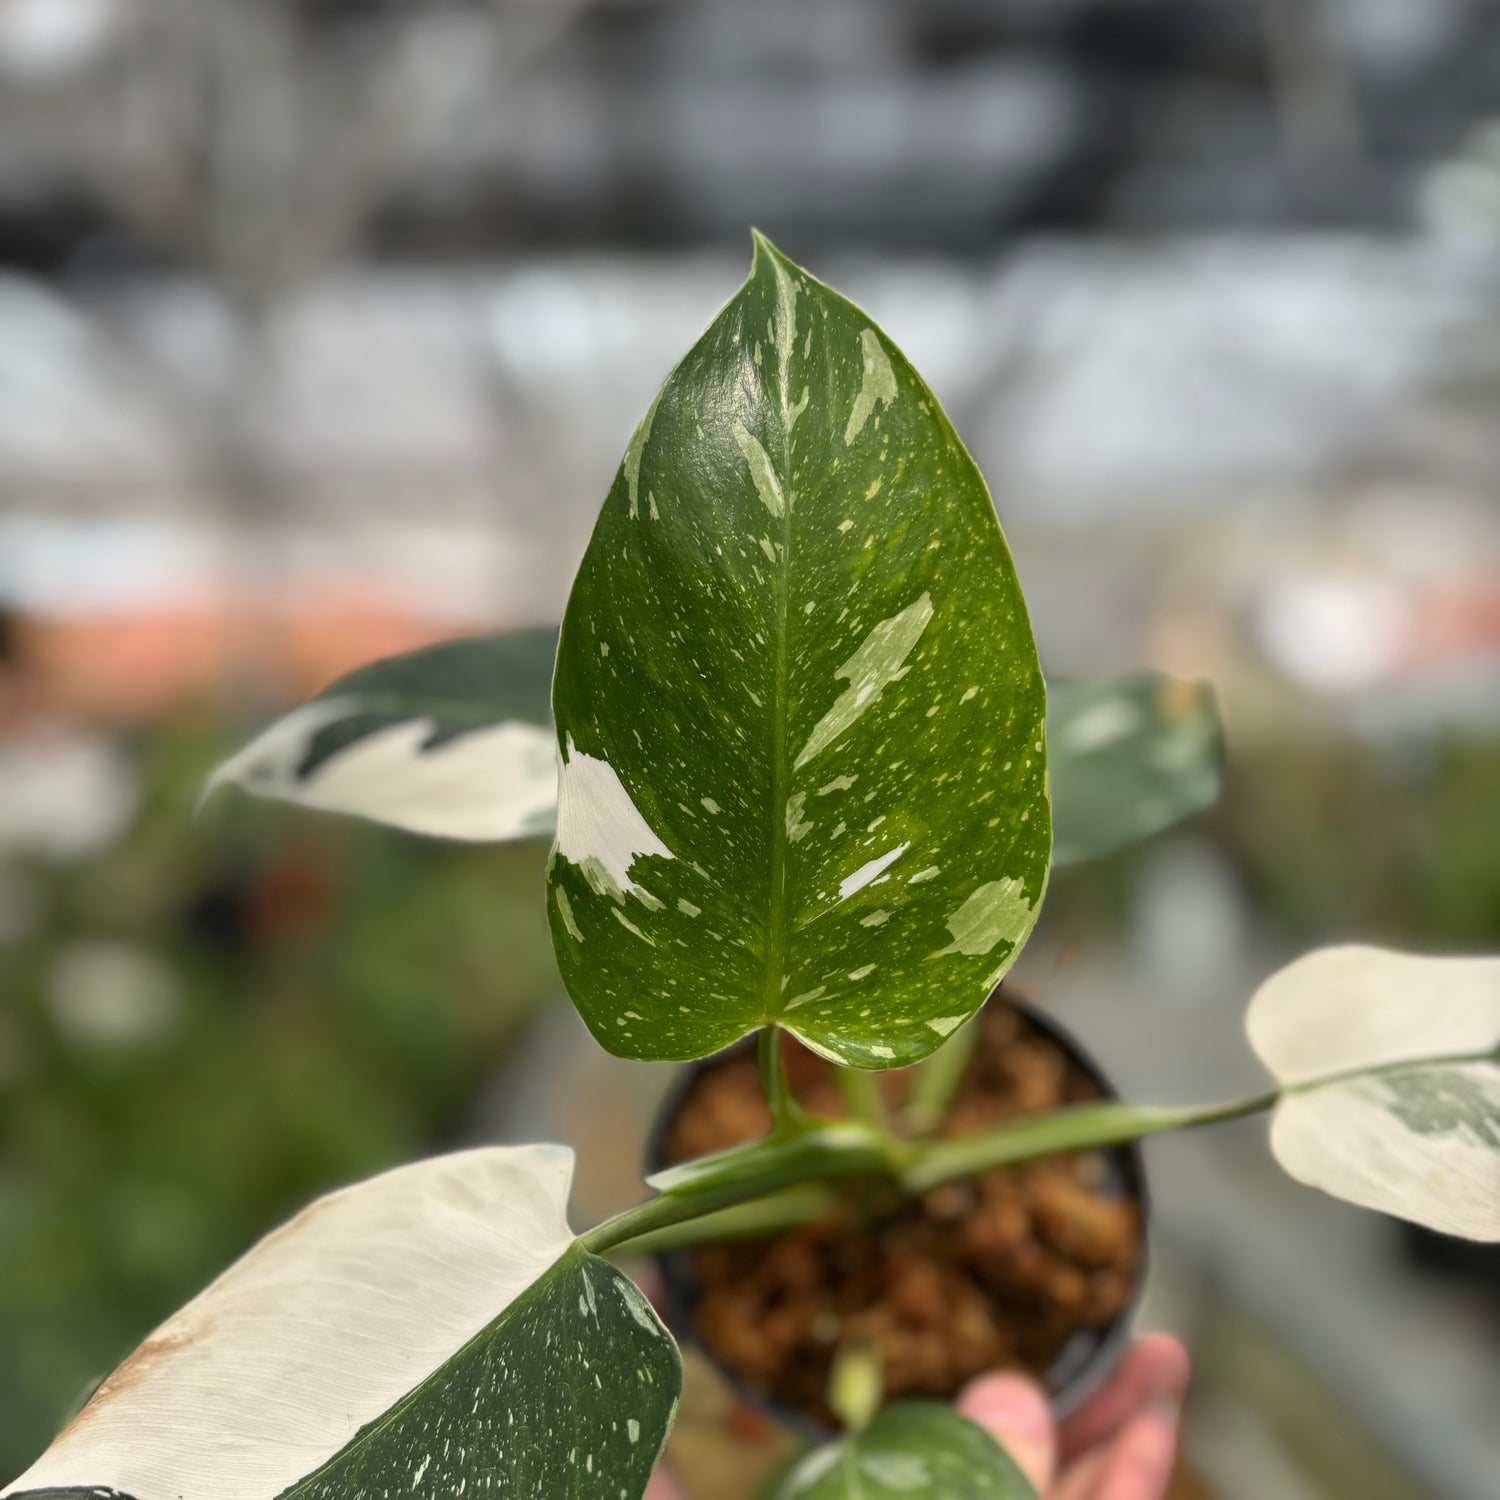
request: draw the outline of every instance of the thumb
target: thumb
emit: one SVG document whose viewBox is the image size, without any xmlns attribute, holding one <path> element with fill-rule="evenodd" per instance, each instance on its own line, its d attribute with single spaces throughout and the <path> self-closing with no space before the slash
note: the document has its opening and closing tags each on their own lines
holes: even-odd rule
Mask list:
<svg viewBox="0 0 1500 1500">
<path fill-rule="evenodd" d="M 966 1387 L 957 1400 L 958 1412 L 987 1430 L 1006 1450 L 1040 1495 L 1045 1496 L 1054 1474 L 1057 1458 L 1057 1430 L 1045 1395 L 1036 1384 L 1015 1374 L 983 1376 Z"/>
</svg>

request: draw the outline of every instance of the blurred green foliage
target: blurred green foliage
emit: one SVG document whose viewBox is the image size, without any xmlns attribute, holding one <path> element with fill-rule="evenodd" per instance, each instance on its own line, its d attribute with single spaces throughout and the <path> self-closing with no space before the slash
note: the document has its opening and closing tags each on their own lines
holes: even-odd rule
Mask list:
<svg viewBox="0 0 1500 1500">
<path fill-rule="evenodd" d="M 1373 748 L 1354 740 L 1333 738 L 1310 745 L 1293 743 L 1234 758 L 1224 801 L 1210 823 L 1235 856 L 1253 903 L 1301 944 L 1358 937 L 1418 949 L 1462 951 L 1493 947 L 1500 936 L 1500 860 L 1496 853 L 1500 823 L 1500 740 L 1452 736 L 1431 741 L 1403 741 Z"/>
<path fill-rule="evenodd" d="M 1285 951 L 1354 939 L 1425 951 L 1484 951 L 1500 944 L 1500 871 L 1495 831 L 1500 825 L 1500 739 L 1460 735 L 1377 743 L 1327 732 L 1290 735 L 1281 744 L 1230 745 L 1224 789 L 1218 804 L 1162 838 L 1207 839 L 1222 851 L 1259 928 Z M 1089 940 L 1129 923 L 1140 859 L 1149 856 L 1150 844 L 1057 874 L 1048 892 L 1048 916 L 1054 928 Z"/>
<path fill-rule="evenodd" d="M 18 1472 L 50 1437 L 75 1401 L 141 1337 L 268 1228 L 320 1191 L 463 1138 L 477 1092 L 531 1010 L 558 987 L 541 902 L 541 854 L 536 843 L 493 848 L 441 844 L 222 796 L 196 821 L 193 800 L 227 739 L 211 726 L 179 724 L 159 731 L 135 755 L 145 784 L 143 809 L 115 846 L 70 865 L 6 858 L 0 875 L 33 898 L 30 930 L 0 943 L 0 1475 Z M 106 987 L 122 953 L 125 1007 L 70 997 L 66 987 Z"/>
</svg>

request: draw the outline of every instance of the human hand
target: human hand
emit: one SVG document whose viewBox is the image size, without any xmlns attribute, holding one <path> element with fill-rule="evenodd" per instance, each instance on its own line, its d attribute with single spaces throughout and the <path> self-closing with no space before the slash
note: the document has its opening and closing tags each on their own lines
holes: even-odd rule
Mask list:
<svg viewBox="0 0 1500 1500">
<path fill-rule="evenodd" d="M 995 1374 L 976 1379 L 958 1396 L 957 1410 L 987 1430 L 1007 1450 L 1045 1500 L 1163 1500 L 1176 1456 L 1178 1412 L 1189 1381 L 1190 1363 L 1185 1347 L 1169 1335 L 1152 1335 L 1137 1340 L 1111 1378 L 1070 1417 L 1059 1424 L 1052 1415 L 1044 1393 L 1034 1382 L 1014 1374 Z M 664 1469 L 658 1469 L 648 1486 L 644 1500 L 685 1500 L 680 1488 Z"/>
<path fill-rule="evenodd" d="M 1019 1464 L 1044 1500 L 1163 1500 L 1176 1456 L 1179 1408 L 1189 1382 L 1190 1364 L 1186 1348 L 1170 1335 L 1151 1335 L 1136 1341 L 1112 1377 L 1071 1416 L 1059 1424 L 1053 1417 L 1042 1392 L 1033 1382 L 1009 1373 L 981 1377 L 960 1393 L 956 1409 L 991 1433 Z"/>
</svg>

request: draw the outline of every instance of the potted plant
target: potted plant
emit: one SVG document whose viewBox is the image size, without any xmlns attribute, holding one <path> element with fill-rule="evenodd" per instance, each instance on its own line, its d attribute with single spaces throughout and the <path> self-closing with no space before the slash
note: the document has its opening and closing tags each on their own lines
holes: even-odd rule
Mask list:
<svg viewBox="0 0 1500 1500">
<path fill-rule="evenodd" d="M 134 1500 L 347 1500 L 411 1494 L 639 1497 L 671 1425 L 681 1383 L 677 1345 L 616 1258 L 761 1227 L 795 1228 L 852 1203 L 878 1217 L 1011 1167 L 1267 1110 L 1273 1151 L 1293 1177 L 1346 1199 L 1474 1240 L 1500 1237 L 1500 961 L 1340 948 L 1313 953 L 1267 979 L 1250 1003 L 1248 1033 L 1276 1083 L 1248 1100 L 1164 1109 L 1060 1090 L 1058 1107 L 944 1134 L 936 1127 L 984 1039 L 967 1024 L 1006 972 L 1037 919 L 1053 852 L 1046 700 L 1024 602 L 983 481 L 926 386 L 866 316 L 757 238 L 751 276 L 669 378 L 632 439 L 579 570 L 555 650 L 545 633 L 466 643 L 367 668 L 281 722 L 225 768 L 221 779 L 455 838 L 509 838 L 556 824 L 545 892 L 557 958 L 572 1001 L 606 1049 L 631 1058 L 697 1060 L 753 1036 L 765 1135 L 664 1169 L 639 1205 L 576 1234 L 565 1218 L 573 1157 L 556 1145 L 477 1149 L 410 1165 L 324 1198 L 260 1243 L 130 1356 L 8 1495 L 124 1496 Z M 786 1477 L 782 1497 L 855 1495 L 871 1477 L 946 1496 L 1026 1496 L 1026 1482 L 994 1442 L 938 1401 L 882 1401 L 869 1346 L 845 1359 L 833 1408 L 849 1422 Z M 787 1038 L 814 1058 L 846 1107 L 832 1118 L 802 1104 L 788 1075 Z M 1050 728 L 1055 747 L 1126 742 L 1100 716 Z M 1107 836 L 1124 839 L 1169 815 L 1143 796 Z M 1053 750 L 1060 822 L 1071 765 Z M 880 1084 L 902 1068 L 904 1094 Z"/>
</svg>

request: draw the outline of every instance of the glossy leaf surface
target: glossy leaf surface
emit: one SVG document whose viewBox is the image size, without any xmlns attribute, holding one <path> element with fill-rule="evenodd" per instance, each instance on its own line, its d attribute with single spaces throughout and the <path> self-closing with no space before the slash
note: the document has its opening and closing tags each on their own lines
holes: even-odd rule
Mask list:
<svg viewBox="0 0 1500 1500">
<path fill-rule="evenodd" d="M 669 1426 L 681 1379 L 677 1349 L 635 1286 L 574 1241 L 564 1217 L 572 1170 L 572 1153 L 556 1146 L 479 1149 L 402 1168 L 321 1200 L 260 1243 L 148 1339 L 103 1385 L 71 1425 L 6 1495 L 117 1493 L 138 1500 L 354 1500 L 386 1491 L 445 1496 L 489 1489 L 516 1495 L 639 1497 Z"/>
<path fill-rule="evenodd" d="M 862 1432 L 813 1451 L 793 1470 L 774 1493 L 772 1500 L 1037 1500 L 1036 1491 L 1001 1447 L 980 1427 L 939 1403 L 905 1402 L 884 1409 Z"/>
<path fill-rule="evenodd" d="M 1290 1091 L 1276 1106 L 1270 1141 L 1277 1158 L 1292 1177 L 1346 1200 L 1473 1240 L 1500 1240 L 1500 958 L 1433 958 L 1354 946 L 1315 951 L 1272 976 L 1254 996 L 1248 1018 L 1249 1037 L 1258 1055 Z M 1315 1080 L 1359 1073 L 1311 1088 Z"/>
<path fill-rule="evenodd" d="M 417 833 L 462 840 L 488 842 L 551 834 L 554 824 L 556 769 L 549 698 L 557 632 L 548 628 L 459 640 L 375 662 L 336 681 L 319 695 L 276 721 L 216 771 L 204 795 L 230 782 L 256 795 L 316 809 L 355 815 Z"/>
<path fill-rule="evenodd" d="M 642 1495 L 673 1419 L 681 1386 L 677 1349 L 640 1292 L 620 1270 L 574 1246 L 475 1340 L 319 1471 L 286 1491 L 285 1500 L 362 1500 L 389 1490 L 396 1475 L 403 1495 L 449 1497 L 474 1491 L 562 1500 L 637 1499 Z"/>
<path fill-rule="evenodd" d="M 1048 747 L 1054 817 L 1053 864 L 1066 865 L 1107 855 L 1149 837 L 1215 802 L 1220 790 L 1224 742 L 1215 697 L 1208 685 L 1144 671 L 1111 678 L 1051 680 L 1048 685 Z"/>
<path fill-rule="evenodd" d="M 669 379 L 630 444 L 578 574 L 564 622 L 553 698 L 562 762 L 556 848 L 549 869 L 549 913 L 563 978 L 592 1031 L 617 1054 L 675 1059 L 708 1053 L 767 1021 L 780 1021 L 825 1055 L 866 1068 L 907 1064 L 933 1051 L 984 999 L 1031 929 L 1043 894 L 1051 839 L 1045 786 L 1044 693 L 1023 599 L 983 481 L 930 392 L 869 318 L 758 240 L 751 277 Z"/>
</svg>

